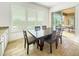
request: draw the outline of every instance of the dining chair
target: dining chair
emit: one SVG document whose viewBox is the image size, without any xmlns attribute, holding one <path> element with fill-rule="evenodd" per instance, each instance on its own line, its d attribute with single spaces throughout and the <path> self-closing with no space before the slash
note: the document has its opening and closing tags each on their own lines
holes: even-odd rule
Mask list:
<svg viewBox="0 0 79 59">
<path fill-rule="evenodd" d="M 43 30 L 46 30 L 47 28 L 46 24 L 45 26 L 44 24 L 42 27 Z M 44 38 L 45 40 L 50 38 L 51 35 L 49 35 Z"/>
<path fill-rule="evenodd" d="M 55 41 L 56 48 L 57 50 L 58 44 L 58 37 L 56 35 L 56 31 L 53 31 L 50 39 L 46 39 L 45 42 L 47 42 L 50 46 L 50 53 L 52 53 L 52 45 Z"/>
<path fill-rule="evenodd" d="M 35 26 L 35 31 L 39 31 L 41 28 L 40 26 Z M 40 40 L 36 39 L 37 45 L 37 49 L 39 46 L 39 41 Z"/>
<path fill-rule="evenodd" d="M 35 26 L 35 31 L 38 31 L 42 28 L 40 26 Z"/>
<path fill-rule="evenodd" d="M 48 27 L 44 25 L 45 26 L 42 26 L 43 31 L 44 30 Z"/>
<path fill-rule="evenodd" d="M 62 28 L 58 27 L 60 28 L 56 28 L 58 38 L 60 39 L 60 43 L 62 44 Z"/>
<path fill-rule="evenodd" d="M 34 44 L 35 44 L 36 40 L 34 39 L 32 38 L 34 37 L 29 37 L 28 38 L 27 33 L 24 29 L 23 31 L 24 39 L 24 48 L 26 48 L 26 43 L 27 45 L 27 54 L 29 54 L 29 45 Z"/>
</svg>

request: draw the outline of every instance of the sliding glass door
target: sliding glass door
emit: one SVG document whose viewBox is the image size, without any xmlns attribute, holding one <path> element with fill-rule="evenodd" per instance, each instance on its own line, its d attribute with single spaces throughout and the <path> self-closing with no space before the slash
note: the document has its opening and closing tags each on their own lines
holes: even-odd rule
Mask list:
<svg viewBox="0 0 79 59">
<path fill-rule="evenodd" d="M 58 26 L 62 25 L 62 16 L 61 12 L 55 12 L 53 13 L 52 14 L 52 27 L 56 28 L 56 26 Z"/>
</svg>

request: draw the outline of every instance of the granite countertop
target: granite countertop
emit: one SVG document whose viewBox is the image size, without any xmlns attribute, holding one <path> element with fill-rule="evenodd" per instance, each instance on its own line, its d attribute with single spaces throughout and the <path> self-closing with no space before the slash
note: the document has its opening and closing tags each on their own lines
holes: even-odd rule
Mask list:
<svg viewBox="0 0 79 59">
<path fill-rule="evenodd" d="M 0 35 L 2 35 L 6 29 L 10 28 L 8 27 L 0 27 Z"/>
</svg>

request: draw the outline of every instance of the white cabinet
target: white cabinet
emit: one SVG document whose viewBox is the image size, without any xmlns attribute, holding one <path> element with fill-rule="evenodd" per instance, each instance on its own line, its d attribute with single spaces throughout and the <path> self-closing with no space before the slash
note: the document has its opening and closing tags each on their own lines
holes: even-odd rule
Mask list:
<svg viewBox="0 0 79 59">
<path fill-rule="evenodd" d="M 8 30 L 7 30 L 2 34 L 1 39 L 3 41 L 4 45 L 4 50 L 6 48 L 8 41 Z"/>
<path fill-rule="evenodd" d="M 0 42 L 0 57 L 2 54 L 2 42 Z"/>
<path fill-rule="evenodd" d="M 4 43 L 2 41 L 0 44 L 0 56 L 2 56 L 4 52 L 4 49 L 3 51 L 4 47 Z"/>
<path fill-rule="evenodd" d="M 8 41 L 8 30 L 7 30 L 0 36 L 0 40 L 3 42 L 0 44 L 0 52 L 1 50 L 0 54 L 3 55 L 7 45 Z"/>
<path fill-rule="evenodd" d="M 4 41 L 4 37 L 3 34 L 0 38 L 2 42 L 1 45 L 1 50 L 2 48 L 1 52 L 2 50 L 1 55 L 3 55 L 4 51 L 4 45 L 5 45 Z"/>
</svg>

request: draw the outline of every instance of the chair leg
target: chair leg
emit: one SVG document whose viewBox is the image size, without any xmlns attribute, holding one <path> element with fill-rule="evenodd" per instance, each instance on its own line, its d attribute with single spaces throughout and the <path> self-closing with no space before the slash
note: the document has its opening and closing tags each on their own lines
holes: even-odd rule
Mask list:
<svg viewBox="0 0 79 59">
<path fill-rule="evenodd" d="M 26 39 L 24 42 L 24 48 L 26 48 Z"/>
<path fill-rule="evenodd" d="M 27 54 L 29 54 L 29 45 L 27 45 Z"/>
<path fill-rule="evenodd" d="M 58 39 L 56 39 L 56 50 L 58 47 Z"/>
<path fill-rule="evenodd" d="M 39 46 L 39 40 L 37 40 L 37 49 Z"/>
<path fill-rule="evenodd" d="M 35 45 L 35 41 L 33 44 Z"/>
<path fill-rule="evenodd" d="M 42 52 L 44 45 L 44 39 L 40 40 L 40 49 Z"/>
<path fill-rule="evenodd" d="M 60 42 L 62 45 L 62 35 L 60 38 Z"/>
<path fill-rule="evenodd" d="M 52 53 L 52 44 L 50 42 L 50 53 Z"/>
</svg>

